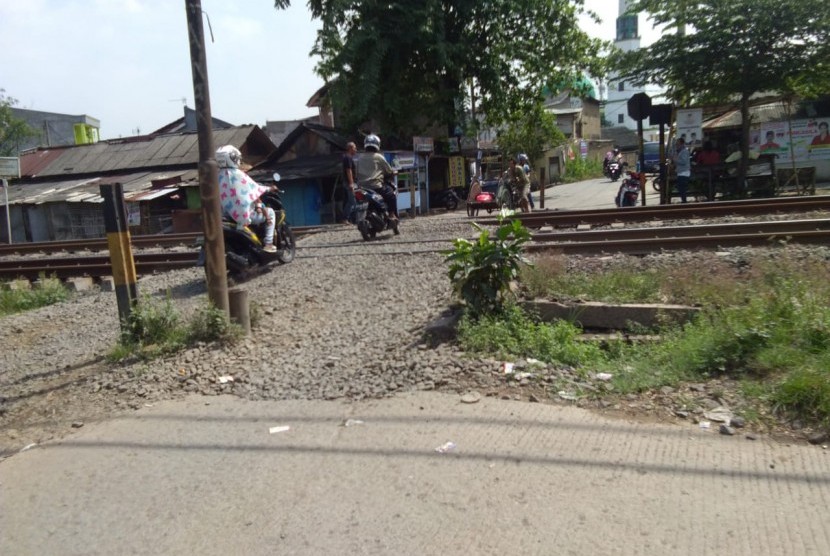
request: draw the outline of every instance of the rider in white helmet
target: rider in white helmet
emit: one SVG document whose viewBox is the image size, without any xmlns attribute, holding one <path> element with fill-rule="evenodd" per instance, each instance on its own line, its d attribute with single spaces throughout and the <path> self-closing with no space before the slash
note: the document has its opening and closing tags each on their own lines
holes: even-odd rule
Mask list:
<svg viewBox="0 0 830 556">
<path fill-rule="evenodd" d="M 397 172 L 389 164 L 380 152 L 381 139 L 375 134 L 368 134 L 364 141 L 365 153 L 356 161 L 356 169 L 358 186 L 370 189 L 382 195 L 392 218 L 397 219 L 398 215 L 397 208 L 397 196 L 393 187 L 384 185 L 384 179 L 393 177 Z"/>
<path fill-rule="evenodd" d="M 240 168 L 241 162 L 241 152 L 231 145 L 225 145 L 216 150 L 216 158 L 219 169 L 220 202 L 224 213 L 236 222 L 238 227 L 242 228 L 250 224 L 266 224 L 266 228 L 263 249 L 271 254 L 277 250 L 273 244 L 275 225 L 275 214 L 274 210 L 266 206 L 259 200 L 262 194 L 273 189 L 259 184 L 252 179 Z"/>
</svg>

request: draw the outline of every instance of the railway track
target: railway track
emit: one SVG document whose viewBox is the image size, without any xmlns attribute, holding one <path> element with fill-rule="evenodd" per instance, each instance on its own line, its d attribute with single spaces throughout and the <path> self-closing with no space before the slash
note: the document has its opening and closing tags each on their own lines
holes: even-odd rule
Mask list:
<svg viewBox="0 0 830 556">
<path fill-rule="evenodd" d="M 633 255 L 641 255 L 668 250 L 718 249 L 739 246 L 764 246 L 783 242 L 806 244 L 830 245 L 830 218 L 701 225 L 646 227 L 622 229 L 536 233 L 532 235 L 532 241 L 524 246 L 527 252 L 553 252 L 584 255 L 621 253 Z M 30 258 L 0 262 L 0 279 L 26 278 L 35 279 L 43 273 L 63 279 L 83 275 L 97 277 L 111 275 L 109 255 L 73 256 L 68 257 Z M 305 246 L 298 246 L 298 258 L 317 258 L 355 256 L 371 253 L 387 256 L 441 252 L 449 249 L 454 238 L 447 237 L 421 241 L 359 242 Z M 135 253 L 136 270 L 139 275 L 195 266 L 199 252 L 195 250 L 185 252 Z M 401 246 L 422 244 L 425 248 L 409 247 L 401 250 Z"/>
<path fill-rule="evenodd" d="M 22 255 L 34 253 L 47 253 L 93 251 L 104 251 L 108 250 L 107 238 L 95 238 L 93 239 L 23 243 L 13 244 L 0 244 L 0 256 L 9 255 Z M 184 245 L 194 245 L 198 238 L 204 236 L 202 232 L 189 233 L 144 235 L 132 235 L 130 239 L 133 247 L 139 249 L 159 247 L 172 247 Z M 304 226 L 292 228 L 297 237 L 321 231 L 321 226 Z"/>
<path fill-rule="evenodd" d="M 810 197 L 784 197 L 765 199 L 668 205 L 590 210 L 539 211 L 511 216 L 512 219 L 519 218 L 528 228 L 540 228 L 544 226 L 561 227 L 573 227 L 584 224 L 593 225 L 607 225 L 613 223 L 640 222 L 658 220 L 682 220 L 730 216 L 750 216 L 830 210 L 830 196 L 812 196 Z M 494 225 L 498 223 L 498 218 L 494 216 L 485 218 L 475 218 L 476 222 L 483 225 Z"/>
</svg>

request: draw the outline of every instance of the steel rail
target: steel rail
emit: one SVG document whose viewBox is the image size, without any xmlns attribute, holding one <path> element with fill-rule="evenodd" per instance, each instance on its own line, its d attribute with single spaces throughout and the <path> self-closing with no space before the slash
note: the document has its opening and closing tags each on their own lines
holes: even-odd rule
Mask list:
<svg viewBox="0 0 830 556">
<path fill-rule="evenodd" d="M 30 280 L 36 279 L 42 274 L 49 276 L 53 275 L 60 279 L 82 276 L 98 277 L 112 275 L 112 269 L 109 256 L 84 256 L 86 257 L 22 259 L 11 261 L 0 261 L 0 278 L 5 279 L 24 278 Z M 198 259 L 198 252 L 175 252 L 173 253 L 140 253 L 135 255 L 136 272 L 140 275 L 144 275 L 162 271 L 192 267 L 196 266 Z"/>
<path fill-rule="evenodd" d="M 580 224 L 603 225 L 619 222 L 639 222 L 653 220 L 688 219 L 705 218 L 734 215 L 758 215 L 782 213 L 821 211 L 830 210 L 830 196 L 819 196 L 815 197 L 797 197 L 704 203 L 696 203 L 640 207 L 616 208 L 592 210 L 564 210 L 538 211 L 510 216 L 506 219 L 520 219 L 526 227 L 537 228 L 547 225 L 552 226 L 575 226 Z M 473 219 L 480 225 L 494 225 L 500 221 L 495 217 Z"/>
<path fill-rule="evenodd" d="M 86 251 L 103 251 L 108 249 L 107 238 L 95 238 L 94 239 L 70 240 L 8 244 L 0 244 L 0 256 L 17 254 L 21 255 L 33 253 L 51 253 L 65 251 L 69 252 Z M 134 235 L 130 238 L 132 246 L 136 248 L 167 247 L 182 245 L 191 245 L 203 236 L 203 232 L 188 232 L 189 233 L 141 235 Z M 292 229 L 297 237 L 317 232 L 324 229 L 320 226 L 303 226 Z"/>
<path fill-rule="evenodd" d="M 650 239 L 669 239 L 679 237 L 697 237 L 726 236 L 740 234 L 765 234 L 778 236 L 791 233 L 815 230 L 830 230 L 830 219 L 804 219 L 796 220 L 711 224 L 679 226 L 627 228 L 583 231 L 546 232 L 532 234 L 533 242 L 576 242 Z"/>
<path fill-rule="evenodd" d="M 768 246 L 783 243 L 830 245 L 830 230 L 806 230 L 775 234 L 766 232 L 758 233 L 738 233 L 727 235 L 705 235 L 682 237 L 662 237 L 616 240 L 600 240 L 569 242 L 536 242 L 523 246 L 526 252 L 537 252 L 552 251 L 564 254 L 596 255 L 603 254 L 614 254 L 645 255 L 663 251 L 717 249 L 742 246 Z"/>
</svg>

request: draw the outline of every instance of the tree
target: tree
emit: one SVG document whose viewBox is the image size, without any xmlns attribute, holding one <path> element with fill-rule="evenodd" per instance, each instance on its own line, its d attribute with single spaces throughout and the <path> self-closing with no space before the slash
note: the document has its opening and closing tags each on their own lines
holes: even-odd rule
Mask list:
<svg viewBox="0 0 830 556">
<path fill-rule="evenodd" d="M 450 136 L 456 127 L 464 125 L 464 115 L 470 108 L 471 95 L 476 95 L 476 112 L 484 114 L 486 125 L 498 126 L 518 111 L 532 111 L 542 102 L 541 93 L 544 87 L 555 91 L 557 83 L 570 82 L 585 70 L 596 75 L 601 74 L 601 62 L 598 56 L 602 43 L 587 36 L 577 25 L 578 15 L 583 12 L 583 0 L 415 0 L 408 2 L 382 2 L 378 0 L 308 0 L 312 15 L 322 22 L 312 54 L 320 58 L 315 70 L 327 81 L 333 105 L 338 108 L 343 128 L 354 129 L 369 120 L 405 136 L 438 124 L 446 125 Z"/>
<path fill-rule="evenodd" d="M 564 143 L 566 139 L 563 133 L 557 128 L 555 116 L 544 109 L 541 105 L 536 105 L 533 111 L 524 111 L 508 117 L 508 122 L 498 134 L 498 143 L 500 151 L 513 158 L 520 153 L 526 153 L 531 161 L 536 161 L 547 148 Z"/>
<path fill-rule="evenodd" d="M 5 90 L 0 89 L 0 157 L 17 156 L 20 150 L 20 145 L 24 143 L 27 139 L 38 136 L 39 132 L 28 125 L 25 121 L 15 117 L 12 112 L 11 107 L 18 103 L 15 98 L 5 96 Z"/>
<path fill-rule="evenodd" d="M 660 39 L 649 47 L 614 57 L 622 78 L 641 85 L 651 83 L 664 87 L 670 98 L 681 104 L 702 103 L 721 103 L 737 100 L 742 116 L 742 158 L 739 167 L 739 183 L 743 183 L 749 151 L 750 119 L 749 108 L 752 95 L 761 92 L 793 93 L 827 92 L 830 86 L 830 4 L 826 0 L 639 0 L 630 6 L 630 12 L 646 11 L 654 22 L 666 28 Z"/>
</svg>

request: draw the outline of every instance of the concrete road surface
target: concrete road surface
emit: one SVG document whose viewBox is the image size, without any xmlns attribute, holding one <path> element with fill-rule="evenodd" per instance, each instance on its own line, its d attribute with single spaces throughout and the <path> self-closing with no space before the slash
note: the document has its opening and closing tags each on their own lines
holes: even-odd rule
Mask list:
<svg viewBox="0 0 830 556">
<path fill-rule="evenodd" d="M 101 423 L 89 423 L 64 440 L 38 446 L 0 462 L 0 554 L 269 554 L 519 555 L 830 555 L 830 454 L 820 447 L 723 436 L 695 425 L 654 425 L 608 418 L 570 406 L 534 404 L 486 398 L 475 404 L 462 404 L 458 395 L 415 393 L 379 401 L 352 403 L 314 401 L 248 402 L 229 397 L 166 402 Z M 271 427 L 290 427 L 271 434 Z"/>
<path fill-rule="evenodd" d="M 545 193 L 545 209 L 552 209 L 566 210 L 577 209 L 584 210 L 597 209 L 611 209 L 616 208 L 614 198 L 621 184 L 621 180 L 612 182 L 606 177 L 569 184 L 564 184 L 546 188 Z M 659 206 L 659 194 L 651 186 L 651 181 L 649 178 L 646 190 L 646 206 Z M 540 190 L 533 193 L 536 207 L 540 209 Z M 638 202 L 639 207 L 642 202 L 641 198 Z"/>
</svg>

